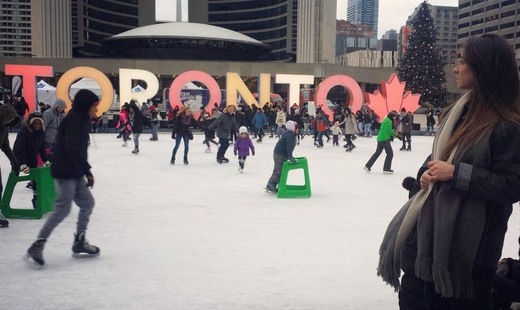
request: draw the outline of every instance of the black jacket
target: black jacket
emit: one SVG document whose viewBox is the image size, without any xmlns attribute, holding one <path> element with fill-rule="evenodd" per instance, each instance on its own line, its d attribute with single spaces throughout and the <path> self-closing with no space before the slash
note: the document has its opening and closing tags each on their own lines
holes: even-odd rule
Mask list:
<svg viewBox="0 0 520 310">
<path fill-rule="evenodd" d="M 14 143 L 13 150 L 18 160 L 19 166 L 24 164 L 31 168 L 37 168 L 37 154 L 39 154 L 43 162 L 47 162 L 47 157 L 44 144 L 45 140 L 45 134 L 43 130 L 34 131 L 32 127 L 29 124 L 28 119 L 26 119 L 21 130 L 20 130 Z"/>
<path fill-rule="evenodd" d="M 77 179 L 89 174 L 91 167 L 87 160 L 88 156 L 89 131 L 90 123 L 89 110 L 95 102 L 100 102 L 95 94 L 87 90 L 80 90 L 75 96 L 72 108 L 60 124 L 57 135 L 55 145 L 53 162 L 51 166 L 51 172 L 53 177 L 59 179 Z"/>
</svg>

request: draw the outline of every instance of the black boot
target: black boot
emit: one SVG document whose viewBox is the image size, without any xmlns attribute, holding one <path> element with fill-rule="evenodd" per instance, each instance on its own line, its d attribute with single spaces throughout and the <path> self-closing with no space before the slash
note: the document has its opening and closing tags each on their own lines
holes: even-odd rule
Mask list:
<svg viewBox="0 0 520 310">
<path fill-rule="evenodd" d="M 189 164 L 187 156 L 185 156 L 183 160 L 184 164 L 187 165 Z"/>
<path fill-rule="evenodd" d="M 170 162 L 171 165 L 174 165 L 175 163 L 175 158 L 176 157 L 172 156 Z"/>
<path fill-rule="evenodd" d="M 75 234 L 74 242 L 72 247 L 73 257 L 88 256 L 96 256 L 100 255 L 100 249 L 97 247 L 93 245 L 89 244 L 85 237 L 85 233 L 80 233 L 82 234 Z"/>
<path fill-rule="evenodd" d="M 38 239 L 31 245 L 27 251 L 26 256 L 25 254 L 24 259 L 32 263 L 37 267 L 41 267 L 44 265 L 43 252 L 44 246 L 46 242 L 46 239 Z"/>
<path fill-rule="evenodd" d="M 0 216 L 0 227 L 8 227 L 9 225 L 9 221 L 2 216 Z"/>
</svg>

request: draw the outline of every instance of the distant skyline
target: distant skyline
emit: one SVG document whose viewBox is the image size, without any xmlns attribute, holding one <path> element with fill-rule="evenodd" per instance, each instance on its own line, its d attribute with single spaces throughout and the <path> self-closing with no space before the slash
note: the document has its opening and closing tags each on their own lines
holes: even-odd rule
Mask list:
<svg viewBox="0 0 520 310">
<path fill-rule="evenodd" d="M 409 16 L 413 13 L 414 9 L 424 1 L 418 0 L 379 0 L 378 35 L 379 39 L 386 31 L 393 29 L 399 31 L 400 27 L 404 25 Z M 156 0 L 156 17 L 157 21 L 175 21 L 176 13 L 176 0 Z M 345 20 L 348 0 L 337 0 L 337 13 L 336 18 Z M 458 5 L 458 0 L 429 0 L 428 3 L 432 5 L 452 6 L 457 7 Z M 188 0 L 179 0 L 183 2 L 183 21 L 187 21 L 187 15 Z"/>
</svg>

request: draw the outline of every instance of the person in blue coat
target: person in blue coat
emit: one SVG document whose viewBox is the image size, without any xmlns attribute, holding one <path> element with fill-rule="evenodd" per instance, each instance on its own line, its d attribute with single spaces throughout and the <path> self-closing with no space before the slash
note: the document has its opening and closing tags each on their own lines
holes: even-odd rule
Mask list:
<svg viewBox="0 0 520 310">
<path fill-rule="evenodd" d="M 265 136 L 264 132 L 264 128 L 268 123 L 267 118 L 262 109 L 257 109 L 257 110 L 252 120 L 252 124 L 255 130 L 256 136 L 258 137 L 257 142 L 262 142 L 262 138 Z"/>
</svg>

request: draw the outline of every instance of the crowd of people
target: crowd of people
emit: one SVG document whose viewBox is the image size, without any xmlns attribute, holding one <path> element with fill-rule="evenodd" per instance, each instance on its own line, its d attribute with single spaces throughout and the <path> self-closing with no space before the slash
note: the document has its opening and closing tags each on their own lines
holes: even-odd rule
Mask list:
<svg viewBox="0 0 520 310">
<path fill-rule="evenodd" d="M 520 162 L 517 157 L 520 140 L 520 85 L 515 55 L 507 41 L 498 35 L 487 34 L 467 39 L 454 71 L 458 86 L 468 92 L 446 109 L 441 118 L 436 133 L 433 107 L 429 105 L 426 115 L 427 135 L 435 136 L 432 152 L 418 172 L 416 182 L 409 200 L 390 222 L 381 245 L 377 274 L 399 291 L 399 305 L 401 309 L 506 309 L 520 300 L 520 264 L 518 259 L 510 258 L 499 260 L 512 204 L 520 200 Z M 338 106 L 330 117 L 318 106 L 315 115 L 310 115 L 306 107 L 295 104 L 289 108 L 283 103 L 266 103 L 262 108 L 243 104 L 222 106 L 215 103 L 210 112 L 204 107 L 197 118 L 189 106 L 172 108 L 168 113 L 168 124 L 174 144 L 169 164 L 174 165 L 179 147 L 183 144 L 183 164 L 188 165 L 189 143 L 193 138 L 193 127 L 202 129 L 207 152 L 211 152 L 211 144 L 218 146 L 216 161 L 220 164 L 230 163 L 225 152 L 233 145 L 233 154 L 238 157 L 238 171 L 242 174 L 248 156 L 255 155 L 254 140 L 260 144 L 265 136 L 278 139 L 273 151 L 273 170 L 265 189 L 276 194 L 283 163 L 296 163 L 293 151 L 303 138 L 312 135 L 315 147 L 321 148 L 332 139 L 332 147 L 339 146 L 340 137 L 344 136 L 346 152 L 352 152 L 356 147 L 353 142 L 357 136 L 369 138 L 376 134 L 376 150 L 363 168 L 369 173 L 384 149 L 386 155 L 382 171 L 392 175 L 393 150 L 390 142 L 395 138 L 403 141 L 400 151 L 412 151 L 413 114 L 403 108 L 399 111 L 392 110 L 379 122 L 379 116 L 366 106 L 354 113 L 346 106 Z M 99 99 L 92 91 L 82 90 L 76 94 L 70 113 L 65 113 L 65 102 L 59 98 L 52 107 L 40 107 L 44 112 L 31 112 L 23 97 L 14 105 L 0 105 L 0 146 L 15 173 L 25 173 L 40 166 L 50 166 L 58 190 L 53 211 L 46 220 L 36 239 L 28 249 L 25 258 L 37 267 L 44 266 L 43 249 L 54 228 L 69 214 L 73 201 L 80 209 L 72 250 L 74 255 L 98 256 L 101 250 L 87 241 L 85 235 L 94 204 L 94 199 L 89 189 L 95 184 L 87 158 L 87 150 L 93 126 L 100 124 L 101 132 L 107 132 L 106 114 L 95 120 Z M 126 146 L 129 139 L 134 143 L 133 154 L 139 154 L 139 139 L 145 127 L 151 127 L 151 141 L 157 141 L 158 119 L 157 106 L 148 101 L 139 105 L 133 101 L 123 105 L 116 127 Z M 12 150 L 8 138 L 9 129 L 16 126 L 20 128 Z M 32 183 L 34 207 L 37 201 L 36 184 Z M 7 227 L 9 223 L 0 213 L 0 226 Z"/>
</svg>

